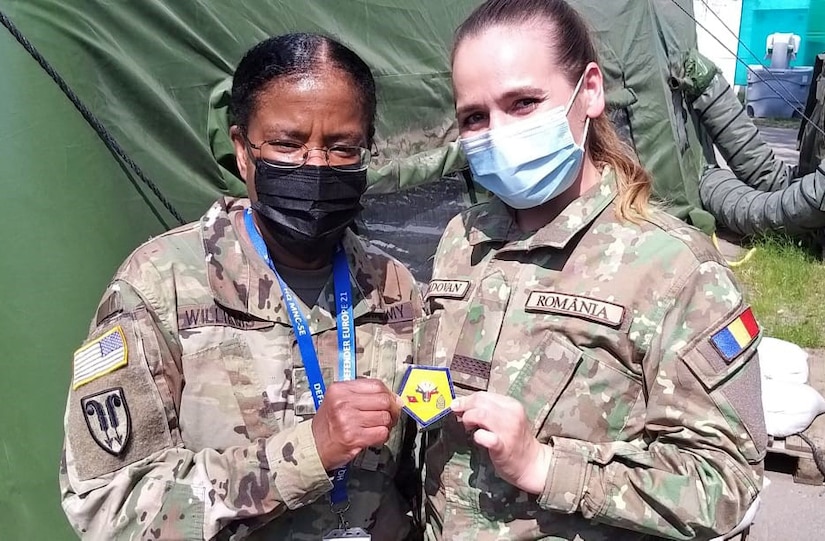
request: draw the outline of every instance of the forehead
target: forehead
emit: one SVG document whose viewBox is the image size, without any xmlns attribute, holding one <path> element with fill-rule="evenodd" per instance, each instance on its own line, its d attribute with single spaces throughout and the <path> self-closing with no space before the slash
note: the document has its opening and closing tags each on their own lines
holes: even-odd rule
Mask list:
<svg viewBox="0 0 825 541">
<path fill-rule="evenodd" d="M 349 75 L 337 69 L 320 69 L 311 73 L 282 77 L 269 82 L 257 95 L 249 122 L 249 130 L 267 133 L 271 132 L 296 131 L 303 133 L 315 130 L 342 132 L 353 132 L 363 135 L 367 128 L 366 112 L 362 98 Z"/>
<path fill-rule="evenodd" d="M 526 87 L 539 88 L 551 94 L 563 94 L 563 89 L 568 86 L 562 73 L 557 69 L 553 49 L 548 42 L 548 30 L 535 25 L 525 25 L 519 27 L 499 26 L 488 29 L 477 35 L 465 38 L 455 51 L 453 63 L 453 84 L 457 107 L 470 102 L 484 102 L 495 99 L 513 89 Z"/>
</svg>

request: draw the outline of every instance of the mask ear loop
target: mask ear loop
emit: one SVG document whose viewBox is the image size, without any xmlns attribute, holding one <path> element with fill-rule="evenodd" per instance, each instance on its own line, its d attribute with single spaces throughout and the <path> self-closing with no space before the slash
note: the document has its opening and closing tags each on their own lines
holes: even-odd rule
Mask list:
<svg viewBox="0 0 825 541">
<path fill-rule="evenodd" d="M 582 141 L 580 145 L 577 145 L 583 150 L 581 151 L 586 151 L 585 144 L 586 146 L 587 137 L 589 132 L 590 118 L 586 117 L 585 125 L 584 128 Z"/>
<path fill-rule="evenodd" d="M 583 84 L 585 74 L 583 73 L 577 83 L 573 93 L 566 107 L 565 114 L 565 119 L 569 113 L 576 98 Z M 583 138 L 581 144 L 577 146 L 583 150 L 585 150 L 585 146 L 589 129 L 590 121 L 590 117 L 588 116 L 585 121 L 584 132 Z M 569 127 L 569 118 L 568 121 L 568 129 Z"/>
<path fill-rule="evenodd" d="M 565 115 L 569 114 L 573 104 L 583 84 L 585 74 L 583 73 L 576 85 L 573 93 L 566 107 L 565 111 Z"/>
</svg>

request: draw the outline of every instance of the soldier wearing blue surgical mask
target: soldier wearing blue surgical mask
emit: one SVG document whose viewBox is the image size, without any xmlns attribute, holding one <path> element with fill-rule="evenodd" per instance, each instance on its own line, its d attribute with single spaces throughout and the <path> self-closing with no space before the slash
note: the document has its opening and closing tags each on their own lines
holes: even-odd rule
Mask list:
<svg viewBox="0 0 825 541">
<path fill-rule="evenodd" d="M 758 505 L 766 442 L 757 354 L 760 329 L 730 270 L 704 234 L 650 204 L 651 180 L 606 118 L 603 79 L 594 43 L 581 16 L 563 0 L 487 0 L 458 28 L 451 62 L 460 139 L 476 181 L 497 196 L 459 215 L 447 227 L 435 256 L 433 276 L 424 302 L 429 314 L 419 325 L 416 341 L 417 362 L 449 367 L 457 398 L 442 425 L 427 432 L 425 506 L 428 539 L 497 539 L 616 540 L 725 538 L 747 523 L 748 511 Z"/>
<path fill-rule="evenodd" d="M 504 117 L 488 124 L 486 129 L 480 133 L 474 134 L 478 126 L 473 124 L 478 119 L 471 113 L 466 116 L 470 119 L 460 141 L 476 181 L 497 196 L 512 209 L 523 210 L 539 207 L 565 193 L 582 175 L 585 153 L 584 143 L 591 118 L 585 117 L 581 143 L 576 142 L 569 123 L 568 116 L 585 79 L 586 72 L 578 81 L 567 103 L 548 109 L 551 100 L 545 98 L 543 108 L 538 110 L 539 102 L 535 102 L 536 112 L 523 119 L 514 116 L 510 118 Z M 601 74 L 597 65 L 589 66 L 592 81 L 600 95 Z M 463 105 L 461 111 L 467 112 L 477 105 Z M 597 106 L 603 108 L 603 102 L 596 102 Z"/>
</svg>

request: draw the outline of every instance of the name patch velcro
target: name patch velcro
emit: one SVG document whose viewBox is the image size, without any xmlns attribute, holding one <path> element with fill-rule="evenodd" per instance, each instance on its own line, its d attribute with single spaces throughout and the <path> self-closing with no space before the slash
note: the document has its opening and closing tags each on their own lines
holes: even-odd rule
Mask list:
<svg viewBox="0 0 825 541">
<path fill-rule="evenodd" d="M 232 314 L 220 306 L 212 304 L 192 305 L 179 307 L 177 314 L 179 331 L 188 330 L 201 327 L 218 326 L 224 326 L 244 330 L 254 330 L 270 328 L 275 325 L 270 322 L 251 319 L 241 314 Z"/>
<path fill-rule="evenodd" d="M 575 316 L 616 327 L 621 326 L 624 318 L 624 307 L 611 303 L 590 298 L 553 292 L 546 292 L 532 291 L 525 305 L 527 311 L 561 314 Z"/>
<path fill-rule="evenodd" d="M 470 286 L 470 281 L 452 280 L 433 280 L 429 283 L 429 287 L 426 296 L 427 298 L 432 297 L 452 298 L 457 299 L 463 299 L 466 295 Z"/>
<path fill-rule="evenodd" d="M 387 314 L 389 323 L 400 323 L 413 321 L 413 307 L 412 303 L 408 301 L 408 302 L 395 303 L 387 307 Z"/>
</svg>

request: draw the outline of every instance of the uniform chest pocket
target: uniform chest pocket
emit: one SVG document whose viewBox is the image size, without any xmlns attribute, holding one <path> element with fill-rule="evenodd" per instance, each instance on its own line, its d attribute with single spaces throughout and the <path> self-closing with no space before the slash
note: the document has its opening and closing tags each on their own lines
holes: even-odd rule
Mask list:
<svg viewBox="0 0 825 541">
<path fill-rule="evenodd" d="M 355 358 L 357 377 L 381 380 L 391 392 L 396 392 L 405 368 L 412 358 L 412 339 L 411 332 L 398 335 L 384 323 L 365 323 L 356 327 L 356 343 Z M 366 471 L 386 472 L 390 475 L 399 451 L 403 435 L 399 424 L 391 431 L 389 440 L 382 447 L 366 449 L 359 454 L 353 462 L 353 468 Z M 334 330 L 316 337 L 316 346 L 325 382 L 328 386 L 341 377 L 338 373 L 339 355 L 337 334 Z M 295 385 L 295 413 L 298 420 L 309 420 L 315 415 L 316 411 L 312 397 L 311 386 L 306 377 L 306 370 L 302 367 L 297 367 L 293 370 Z"/>
<path fill-rule="evenodd" d="M 548 440 L 542 438 L 544 427 L 558 400 L 568 387 L 582 360 L 582 352 L 562 336 L 548 331 L 538 331 L 542 334 L 524 335 L 523 340 L 508 347 L 499 346 L 496 350 L 489 382 L 489 391 L 514 398 L 523 405 L 533 435 L 546 444 Z M 450 487 L 443 497 L 453 505 L 467 507 L 471 512 L 505 522 L 525 517 L 536 511 L 535 501 L 498 476 L 487 452 L 469 441 L 463 428 L 453 419 L 448 418 L 439 437 L 428 450 L 428 466 L 436 472 L 441 471 L 440 479 L 461 479 L 457 486 Z M 426 490 L 432 495 L 441 489 L 441 481 L 428 475 Z M 530 344 L 529 350 L 524 344 Z"/>
<path fill-rule="evenodd" d="M 295 403 L 294 408 L 295 416 L 297 422 L 305 421 L 311 419 L 316 413 L 312 390 L 304 366 L 294 367 L 292 371 L 294 386 L 294 399 Z M 326 366 L 321 368 L 322 374 L 325 382 L 332 382 L 335 374 L 332 366 Z"/>
<path fill-rule="evenodd" d="M 194 448 L 208 447 L 221 448 L 262 437 L 267 437 L 280 430 L 288 401 L 287 397 L 290 381 L 288 377 L 291 360 L 288 349 L 266 348 L 271 354 L 265 359 L 256 357 L 245 339 L 226 335 L 221 341 L 212 347 L 183 355 L 182 360 L 186 380 L 181 401 L 181 424 L 188 445 Z"/>
<path fill-rule="evenodd" d="M 417 364 L 435 366 L 442 366 L 446 364 L 443 358 L 439 359 L 437 356 L 437 344 L 439 332 L 441 312 L 439 311 L 416 320 L 415 325 L 413 348 L 414 362 Z"/>
<path fill-rule="evenodd" d="M 538 434 L 539 440 L 546 441 L 553 435 L 593 442 L 626 441 L 640 437 L 644 430 L 646 415 L 641 376 L 633 373 L 610 356 L 600 357 L 605 352 L 585 350 L 569 382 L 560 394 Z"/>
<path fill-rule="evenodd" d="M 582 352 L 562 337 L 548 332 L 538 346 L 520 358 L 509 363 L 505 371 L 496 371 L 495 379 L 506 377 L 507 381 L 491 381 L 493 388 L 507 387 L 506 394 L 520 401 L 532 426 L 533 435 L 543 434 L 543 427 L 561 395 L 569 385 L 582 360 Z"/>
<path fill-rule="evenodd" d="M 294 385 L 295 414 L 296 422 L 300 422 L 309 420 L 317 413 L 313 397 L 313 385 L 308 379 L 306 367 L 307 360 L 302 357 L 297 341 L 293 341 L 292 348 L 292 356 L 294 360 L 294 366 L 292 370 Z M 339 379 L 339 350 L 338 335 L 335 329 L 312 336 L 316 357 L 325 385 L 328 386 Z M 374 370 L 374 363 L 372 346 L 372 334 L 369 329 L 364 326 L 358 326 L 355 332 L 355 349 L 353 356 L 358 377 L 372 377 Z"/>
<path fill-rule="evenodd" d="M 397 334 L 387 326 L 374 325 L 370 332 L 370 344 L 365 347 L 364 355 L 371 358 L 371 370 L 367 377 L 378 379 L 384 383 L 391 392 L 396 393 L 407 366 L 412 362 L 412 332 Z M 361 470 L 382 472 L 390 476 L 395 473 L 396 462 L 403 440 L 403 426 L 406 418 L 402 415 L 398 423 L 393 429 L 387 442 L 380 448 L 372 448 L 366 449 L 359 454 L 353 462 L 353 467 Z"/>
<path fill-rule="evenodd" d="M 495 391 L 511 396 L 521 402 L 532 425 L 533 433 L 541 442 L 547 442 L 553 435 L 595 442 L 610 441 L 626 441 L 638 436 L 644 430 L 645 408 L 641 376 L 632 372 L 603 350 L 581 350 L 561 333 L 547 330 L 539 344 L 527 353 L 514 359 L 505 357 L 508 351 L 497 351 L 494 374 L 491 385 Z M 529 343 L 530 337 L 525 337 L 524 342 Z"/>
<path fill-rule="evenodd" d="M 459 319 L 462 323 L 457 339 L 453 355 L 449 365 L 457 394 L 468 394 L 475 391 L 483 391 L 488 389 L 491 375 L 494 354 L 497 348 L 510 297 L 511 291 L 503 272 L 497 270 L 488 275 L 480 282 Z"/>
</svg>

